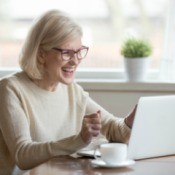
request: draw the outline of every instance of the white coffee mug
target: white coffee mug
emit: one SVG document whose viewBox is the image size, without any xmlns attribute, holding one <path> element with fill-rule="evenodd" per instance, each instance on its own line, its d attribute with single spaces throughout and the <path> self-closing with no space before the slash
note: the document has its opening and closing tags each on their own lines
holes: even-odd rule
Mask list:
<svg viewBox="0 0 175 175">
<path fill-rule="evenodd" d="M 97 155 L 97 151 L 98 149 L 101 155 L 101 158 L 106 164 L 113 165 L 119 164 L 124 162 L 125 160 L 126 162 L 127 156 L 127 145 L 123 143 L 104 143 L 106 144 L 102 144 L 99 146 L 100 147 L 96 149 L 94 153 L 94 157 L 97 159 L 99 159 L 99 157 Z"/>
</svg>

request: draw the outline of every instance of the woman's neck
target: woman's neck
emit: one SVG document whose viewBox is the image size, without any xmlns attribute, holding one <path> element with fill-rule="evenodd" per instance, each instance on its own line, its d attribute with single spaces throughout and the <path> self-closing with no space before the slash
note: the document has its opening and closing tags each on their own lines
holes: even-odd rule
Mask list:
<svg viewBox="0 0 175 175">
<path fill-rule="evenodd" d="M 39 80 L 37 79 L 32 81 L 39 87 L 43 89 L 51 92 L 55 91 L 58 85 L 58 83 L 49 82 L 49 81 L 43 79 L 41 80 Z"/>
</svg>

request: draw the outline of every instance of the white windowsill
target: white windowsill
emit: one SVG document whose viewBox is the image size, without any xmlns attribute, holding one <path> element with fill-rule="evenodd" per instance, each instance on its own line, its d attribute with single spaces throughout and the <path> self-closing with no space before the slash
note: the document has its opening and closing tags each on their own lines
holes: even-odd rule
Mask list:
<svg viewBox="0 0 175 175">
<path fill-rule="evenodd" d="M 139 92 L 171 92 L 175 93 L 175 82 L 163 82 L 159 80 L 159 72 L 157 71 L 153 71 L 149 72 L 149 74 L 148 79 L 144 82 L 129 82 L 125 80 L 124 73 L 122 70 L 118 70 L 118 71 L 114 69 L 106 70 L 105 69 L 100 71 L 95 70 L 91 69 L 91 71 L 83 69 L 85 70 L 80 70 L 79 74 L 77 76 L 76 80 L 85 90 L 102 91 L 106 90 L 111 91 L 122 91 Z"/>
<path fill-rule="evenodd" d="M 154 82 L 128 82 L 121 80 L 115 80 L 117 81 L 111 80 L 100 80 L 96 81 L 88 79 L 84 80 L 77 80 L 78 84 L 80 84 L 85 90 L 102 91 L 108 90 L 109 91 L 120 91 L 125 92 L 123 91 L 136 92 L 171 92 L 175 93 L 175 83 Z"/>
</svg>

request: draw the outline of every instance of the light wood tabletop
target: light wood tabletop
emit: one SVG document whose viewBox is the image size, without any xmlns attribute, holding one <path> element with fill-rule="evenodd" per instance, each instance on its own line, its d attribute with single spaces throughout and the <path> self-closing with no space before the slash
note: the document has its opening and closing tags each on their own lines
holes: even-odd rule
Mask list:
<svg viewBox="0 0 175 175">
<path fill-rule="evenodd" d="M 175 173 L 175 156 L 170 156 L 157 158 L 141 160 L 137 160 L 134 164 L 129 166 L 117 168 L 107 168 L 95 166 L 90 162 L 94 159 L 84 158 L 74 158 L 66 156 L 65 157 L 55 158 L 34 168 L 30 170 L 24 171 L 17 170 L 14 174 L 15 175 L 116 175 L 114 174 L 123 175 L 174 175 Z"/>
</svg>

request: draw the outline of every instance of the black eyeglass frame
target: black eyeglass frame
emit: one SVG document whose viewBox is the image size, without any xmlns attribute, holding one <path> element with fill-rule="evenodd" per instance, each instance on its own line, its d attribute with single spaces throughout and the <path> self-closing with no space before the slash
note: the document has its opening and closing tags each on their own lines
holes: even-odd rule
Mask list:
<svg viewBox="0 0 175 175">
<path fill-rule="evenodd" d="M 73 57 L 71 56 L 76 54 L 78 60 L 81 60 L 85 58 L 87 54 L 89 49 L 90 48 L 86 46 L 82 46 L 82 47 L 75 51 L 70 49 L 65 49 L 57 48 L 55 47 L 51 49 L 61 52 L 59 53 L 61 53 L 61 57 L 63 61 L 70 61 Z M 87 51 L 85 55 L 85 56 L 84 56 L 80 58 L 78 54 L 79 51 L 84 49 L 88 50 Z M 63 56 L 64 52 L 69 52 L 70 54 L 70 58 L 68 59 L 64 59 Z"/>
</svg>

